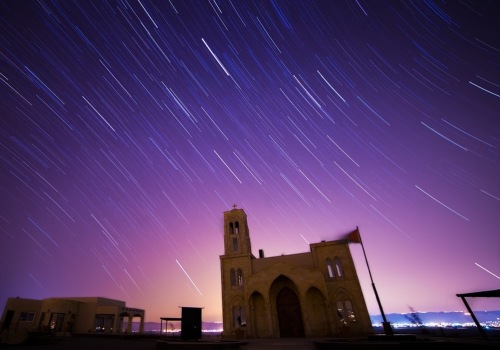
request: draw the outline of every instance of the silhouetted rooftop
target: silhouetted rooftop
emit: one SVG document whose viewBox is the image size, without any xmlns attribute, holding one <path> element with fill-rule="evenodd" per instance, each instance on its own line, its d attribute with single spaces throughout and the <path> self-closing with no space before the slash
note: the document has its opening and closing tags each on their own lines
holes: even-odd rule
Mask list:
<svg viewBox="0 0 500 350">
<path fill-rule="evenodd" d="M 500 297 L 500 289 L 495 290 L 484 291 L 468 293 L 457 294 L 458 297 Z"/>
</svg>

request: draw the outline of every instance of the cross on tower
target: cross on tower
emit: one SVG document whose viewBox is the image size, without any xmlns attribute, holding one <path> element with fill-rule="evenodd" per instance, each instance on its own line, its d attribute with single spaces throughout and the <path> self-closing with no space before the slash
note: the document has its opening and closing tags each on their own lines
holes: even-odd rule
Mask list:
<svg viewBox="0 0 500 350">
<path fill-rule="evenodd" d="M 236 209 L 237 205 L 235 204 L 233 204 L 232 208 L 233 206 L 233 209 Z"/>
</svg>

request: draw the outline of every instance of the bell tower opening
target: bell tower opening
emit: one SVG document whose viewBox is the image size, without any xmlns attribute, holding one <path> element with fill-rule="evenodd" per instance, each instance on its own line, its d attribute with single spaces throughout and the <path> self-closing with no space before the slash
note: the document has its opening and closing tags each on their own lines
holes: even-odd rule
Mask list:
<svg viewBox="0 0 500 350">
<path fill-rule="evenodd" d="M 233 206 L 233 209 L 224 213 L 224 233 L 225 251 L 225 255 L 251 254 L 251 247 L 249 235 L 249 231 L 247 221 L 247 216 L 243 209 L 239 209 Z"/>
</svg>

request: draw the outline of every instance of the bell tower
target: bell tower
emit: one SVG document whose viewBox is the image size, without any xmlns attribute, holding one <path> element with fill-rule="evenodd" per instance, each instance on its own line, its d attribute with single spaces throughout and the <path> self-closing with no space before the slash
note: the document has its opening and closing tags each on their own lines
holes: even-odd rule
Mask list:
<svg viewBox="0 0 500 350">
<path fill-rule="evenodd" d="M 243 254 L 252 254 L 251 250 L 251 246 L 247 221 L 247 216 L 243 209 L 237 209 L 235 204 L 232 210 L 224 212 L 224 232 L 225 256 L 231 256 Z"/>
<path fill-rule="evenodd" d="M 222 303 L 223 311 L 224 336 L 229 338 L 242 337 L 237 335 L 245 331 L 247 323 L 247 317 L 249 306 L 246 300 L 245 295 L 246 278 L 252 276 L 252 259 L 255 259 L 252 254 L 247 220 L 247 216 L 243 209 L 238 209 L 235 204 L 230 211 L 224 212 L 224 255 L 220 255 L 221 271 Z"/>
</svg>

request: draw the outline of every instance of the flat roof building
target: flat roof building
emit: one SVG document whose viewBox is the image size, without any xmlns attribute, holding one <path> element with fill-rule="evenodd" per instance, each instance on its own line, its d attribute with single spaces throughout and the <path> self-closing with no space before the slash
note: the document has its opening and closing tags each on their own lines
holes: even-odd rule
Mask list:
<svg viewBox="0 0 500 350">
<path fill-rule="evenodd" d="M 140 318 L 139 334 L 143 332 L 145 310 L 127 307 L 124 301 L 97 297 L 70 297 L 68 298 L 49 298 L 41 300 L 18 298 L 8 298 L 2 315 L 0 327 L 0 343 L 20 343 L 27 339 L 29 332 L 50 332 L 59 333 L 63 332 L 92 333 L 96 332 L 113 333 L 132 333 L 132 320 L 136 317 Z"/>
</svg>

